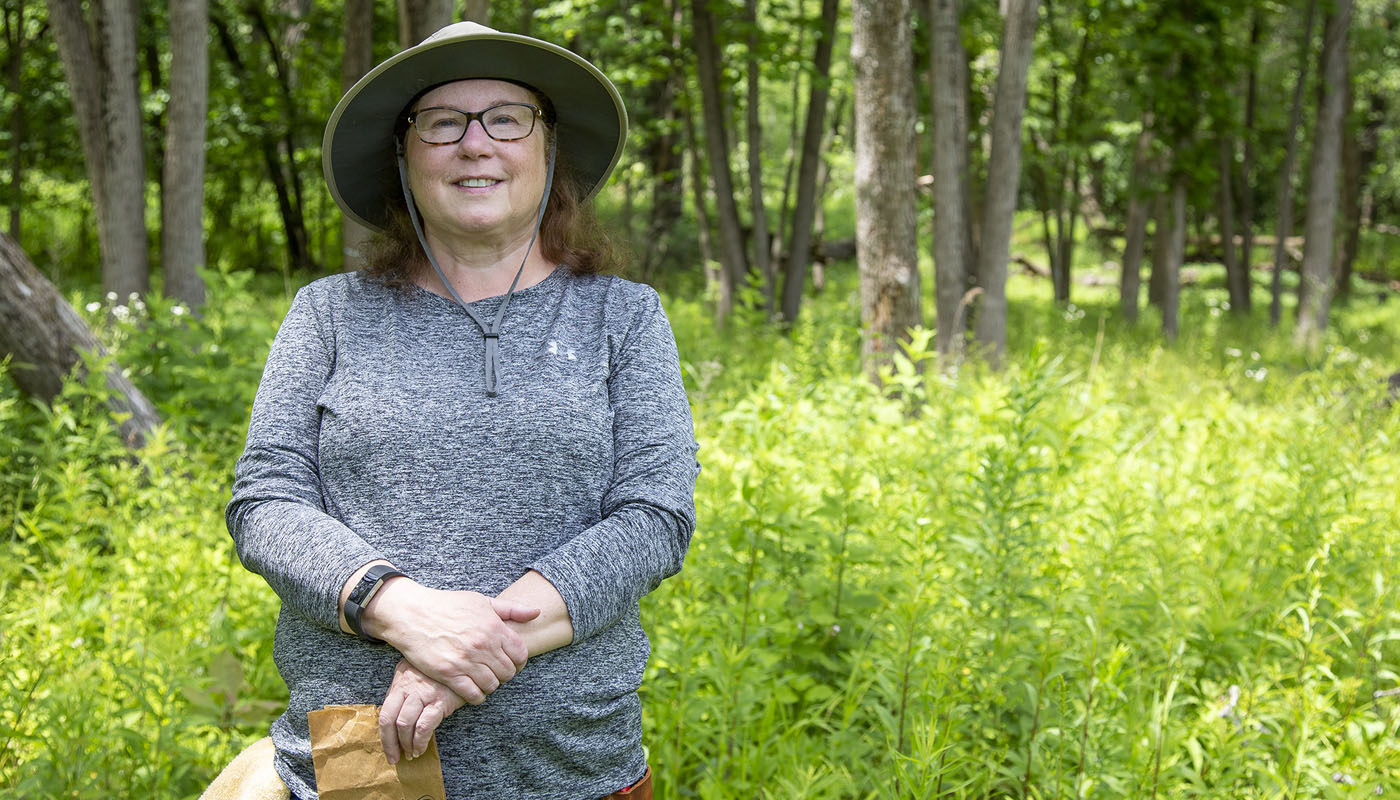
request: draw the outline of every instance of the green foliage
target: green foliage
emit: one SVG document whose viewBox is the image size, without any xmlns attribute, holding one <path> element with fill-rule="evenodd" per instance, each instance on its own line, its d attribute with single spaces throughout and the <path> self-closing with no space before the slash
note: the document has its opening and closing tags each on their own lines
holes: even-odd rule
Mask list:
<svg viewBox="0 0 1400 800">
<path fill-rule="evenodd" d="M 789 336 L 740 314 L 720 336 L 701 302 L 669 299 L 701 446 L 700 523 L 685 569 L 643 603 L 653 651 L 644 686 L 646 737 L 661 797 L 1351 797 L 1399 790 L 1400 581 L 1394 492 L 1400 412 L 1385 405 L 1381 380 L 1400 353 L 1395 305 L 1363 292 L 1339 313 L 1328 349 L 1307 364 L 1280 335 L 1221 312 L 1214 289 L 1186 293 L 1180 342 L 1165 348 L 1146 321 L 1135 329 L 1114 320 L 1112 292 L 1085 289 L 1078 307 L 1046 303 L 1043 285 L 1012 281 L 1011 367 L 996 375 L 974 365 L 939 372 L 928 331 L 918 331 L 877 388 L 859 376 L 852 277 L 833 270 L 831 285 Z M 70 382 L 52 407 L 37 406 L 0 381 L 0 570 L 0 797 L 193 797 L 238 749 L 264 733 L 286 698 L 270 658 L 276 596 L 236 561 L 221 515 L 259 369 L 287 299 L 283 289 L 210 272 L 211 304 L 197 319 L 166 301 L 87 303 L 103 339 L 169 421 L 137 459 L 120 447 L 98 382 Z"/>
</svg>

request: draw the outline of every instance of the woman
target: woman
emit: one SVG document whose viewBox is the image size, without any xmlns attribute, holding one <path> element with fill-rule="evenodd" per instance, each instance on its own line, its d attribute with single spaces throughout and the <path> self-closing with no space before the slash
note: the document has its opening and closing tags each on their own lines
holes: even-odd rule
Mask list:
<svg viewBox="0 0 1400 800">
<path fill-rule="evenodd" d="M 588 215 L 578 207 L 601 187 L 622 152 L 627 120 L 616 88 L 592 64 L 553 44 L 460 22 L 382 63 L 346 93 L 326 126 L 324 168 L 332 193 L 346 214 L 388 237 L 369 270 L 318 280 L 299 291 L 272 348 L 253 410 L 246 450 L 238 462 L 227 522 L 244 565 L 263 576 L 282 599 L 273 657 L 290 691 L 289 709 L 272 726 L 277 771 L 298 799 L 316 797 L 306 713 L 330 704 L 381 703 L 381 736 L 389 760 L 417 756 L 435 730 L 448 797 L 597 798 L 647 782 L 637 691 L 649 648 L 639 622 L 638 599 L 680 568 L 694 525 L 695 444 L 671 331 L 654 290 L 598 273 L 607 266 L 587 243 Z"/>
</svg>

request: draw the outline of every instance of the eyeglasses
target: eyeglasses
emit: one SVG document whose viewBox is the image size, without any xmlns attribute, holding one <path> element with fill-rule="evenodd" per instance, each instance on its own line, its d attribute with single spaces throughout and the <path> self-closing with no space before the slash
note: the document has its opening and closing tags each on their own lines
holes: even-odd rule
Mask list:
<svg viewBox="0 0 1400 800">
<path fill-rule="evenodd" d="M 543 114 L 537 106 L 520 103 L 508 103 L 494 106 L 478 112 L 470 112 L 448 107 L 432 107 L 418 110 L 408 115 L 408 121 L 416 130 L 421 141 L 430 144 L 450 144 L 458 142 L 464 137 L 472 120 L 479 120 L 485 133 L 492 139 L 498 141 L 513 141 L 525 138 L 532 133 L 537 117 Z"/>
</svg>

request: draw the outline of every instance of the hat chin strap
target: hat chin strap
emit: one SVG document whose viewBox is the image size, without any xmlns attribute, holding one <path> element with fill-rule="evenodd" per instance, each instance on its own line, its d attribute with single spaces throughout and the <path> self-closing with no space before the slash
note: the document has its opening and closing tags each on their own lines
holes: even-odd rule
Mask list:
<svg viewBox="0 0 1400 800">
<path fill-rule="evenodd" d="M 396 142 L 396 155 L 401 186 L 410 219 L 427 259 L 454 301 L 460 306 L 482 331 L 485 343 L 485 382 L 487 397 L 497 397 L 499 385 L 499 340 L 502 321 L 536 241 L 550 194 L 554 175 L 557 140 L 552 138 L 549 149 L 546 180 L 533 231 L 523 259 L 505 296 L 489 325 L 464 302 L 441 268 L 428 244 L 408 181 L 402 140 Z"/>
</svg>

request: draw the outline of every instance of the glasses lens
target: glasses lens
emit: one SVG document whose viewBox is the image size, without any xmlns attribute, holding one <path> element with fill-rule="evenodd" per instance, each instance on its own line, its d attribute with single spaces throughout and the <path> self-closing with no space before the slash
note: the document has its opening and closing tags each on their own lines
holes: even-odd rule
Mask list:
<svg viewBox="0 0 1400 800">
<path fill-rule="evenodd" d="M 414 124 L 422 141 L 434 144 L 456 142 L 462 138 L 469 118 L 459 111 L 442 108 L 426 109 L 415 115 Z"/>
<path fill-rule="evenodd" d="M 503 104 L 488 109 L 482 112 L 482 122 L 489 136 L 497 140 L 508 141 L 523 138 L 531 133 L 534 125 L 535 113 L 533 107 L 523 104 Z"/>
</svg>

